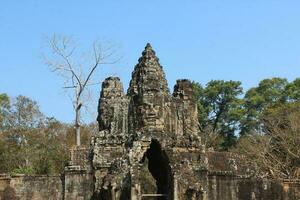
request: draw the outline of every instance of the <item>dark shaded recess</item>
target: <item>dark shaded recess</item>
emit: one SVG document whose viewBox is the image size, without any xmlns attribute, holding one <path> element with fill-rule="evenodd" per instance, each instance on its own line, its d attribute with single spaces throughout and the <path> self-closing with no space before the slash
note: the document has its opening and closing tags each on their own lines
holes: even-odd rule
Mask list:
<svg viewBox="0 0 300 200">
<path fill-rule="evenodd" d="M 202 193 L 200 193 L 197 191 L 192 189 L 188 189 L 185 194 L 184 196 L 184 200 L 188 200 L 195 199 L 195 198 L 201 200 L 203 199 Z"/>
<path fill-rule="evenodd" d="M 149 162 L 148 163 L 148 167 L 149 171 L 153 177 L 156 181 L 157 190 L 157 194 L 165 194 L 168 196 L 162 197 L 157 197 L 158 200 L 167 200 L 172 199 L 172 187 L 173 183 L 172 178 L 171 168 L 169 164 L 169 160 L 168 157 L 165 152 L 161 148 L 161 146 L 157 140 L 152 140 L 150 147 L 145 154 Z M 144 162 L 145 158 L 141 161 Z"/>
<path fill-rule="evenodd" d="M 111 192 L 112 188 L 110 187 L 107 188 L 109 189 L 102 189 L 99 195 L 99 198 L 97 199 L 102 200 L 111 200 L 112 199 Z"/>
<path fill-rule="evenodd" d="M 126 188 L 122 188 L 121 193 L 120 200 L 127 200 L 131 199 L 130 189 L 132 188 L 128 187 L 124 187 Z"/>
</svg>

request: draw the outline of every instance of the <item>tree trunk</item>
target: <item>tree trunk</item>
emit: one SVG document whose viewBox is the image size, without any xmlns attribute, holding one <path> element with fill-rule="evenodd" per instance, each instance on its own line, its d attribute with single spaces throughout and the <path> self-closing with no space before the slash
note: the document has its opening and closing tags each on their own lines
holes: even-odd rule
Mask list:
<svg viewBox="0 0 300 200">
<path fill-rule="evenodd" d="M 79 146 L 81 145 L 80 132 L 80 125 L 75 125 L 76 133 L 76 145 Z"/>
<path fill-rule="evenodd" d="M 79 100 L 79 98 L 77 98 L 76 106 L 75 115 L 76 115 L 75 118 L 75 122 L 76 138 L 76 145 L 79 146 L 81 145 L 80 129 L 80 112 L 81 104 Z"/>
</svg>

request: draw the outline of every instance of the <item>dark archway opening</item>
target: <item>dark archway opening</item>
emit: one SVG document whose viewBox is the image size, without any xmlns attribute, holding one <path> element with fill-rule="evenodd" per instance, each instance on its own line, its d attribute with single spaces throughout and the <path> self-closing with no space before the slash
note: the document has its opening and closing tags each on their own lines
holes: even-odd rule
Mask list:
<svg viewBox="0 0 300 200">
<path fill-rule="evenodd" d="M 172 187 L 173 183 L 172 175 L 168 157 L 165 151 L 161 150 L 161 146 L 157 140 L 152 140 L 150 147 L 146 152 L 141 162 L 142 163 L 147 166 L 148 170 L 141 171 L 146 178 L 141 182 L 142 194 L 142 199 L 151 199 L 164 200 L 168 200 L 172 199 L 172 195 L 173 191 Z M 151 177 L 147 176 L 147 171 L 150 172 Z"/>
</svg>

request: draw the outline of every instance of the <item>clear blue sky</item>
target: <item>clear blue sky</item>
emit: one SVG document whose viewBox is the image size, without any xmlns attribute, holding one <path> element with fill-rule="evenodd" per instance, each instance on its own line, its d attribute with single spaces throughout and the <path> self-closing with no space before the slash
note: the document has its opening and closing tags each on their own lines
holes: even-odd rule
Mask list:
<svg viewBox="0 0 300 200">
<path fill-rule="evenodd" d="M 183 1 L 167 0 L 154 0 L 148 1 L 134 0 L 106 0 L 73 1 L 62 0 L 40 1 L 28 0 L 24 1 L 10 0 L 1 0 L 0 5 L 0 93 L 8 93 L 11 97 L 21 94 L 31 97 L 39 103 L 42 111 L 49 116 L 54 116 L 62 121 L 71 122 L 73 118 L 73 113 L 69 98 L 61 90 L 62 80 L 50 72 L 39 57 L 43 50 L 44 38 L 54 33 L 72 35 L 83 43 L 87 43 L 98 38 L 105 38 L 120 44 L 120 51 L 123 55 L 123 59 L 114 66 L 110 66 L 105 70 L 100 71 L 101 76 L 96 78 L 102 80 L 105 76 L 114 75 L 120 76 L 126 90 L 133 69 L 146 43 L 151 42 L 165 70 L 170 89 L 178 78 L 188 78 L 206 84 L 210 79 L 241 80 L 245 89 L 256 86 L 261 79 L 277 76 L 292 80 L 300 76 L 300 1 L 282 0 L 225 0 L 187 0 Z M 95 95 L 99 96 L 99 85 L 95 89 Z"/>
</svg>

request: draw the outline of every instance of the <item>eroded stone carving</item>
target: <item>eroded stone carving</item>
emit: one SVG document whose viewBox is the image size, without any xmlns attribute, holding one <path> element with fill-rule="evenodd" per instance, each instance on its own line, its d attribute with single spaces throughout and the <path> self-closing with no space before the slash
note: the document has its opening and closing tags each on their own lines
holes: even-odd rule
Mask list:
<svg viewBox="0 0 300 200">
<path fill-rule="evenodd" d="M 147 44 L 138 63 L 134 69 L 128 90 L 125 96 L 119 77 L 108 77 L 103 83 L 99 102 L 98 113 L 99 133 L 93 137 L 92 145 L 93 151 L 93 165 L 95 176 L 95 199 L 140 199 L 144 196 L 158 195 L 157 199 L 181 199 L 180 195 L 192 190 L 195 195 L 202 192 L 202 186 L 197 183 L 195 174 L 202 163 L 200 158 L 202 150 L 201 140 L 198 134 L 197 106 L 193 94 L 191 81 L 185 79 L 177 81 L 172 95 L 170 94 L 163 69 L 150 44 Z M 156 194 L 142 194 L 141 187 L 141 168 L 146 158 L 149 171 L 156 181 Z M 193 188 L 188 184 L 192 182 L 196 183 Z"/>
</svg>

